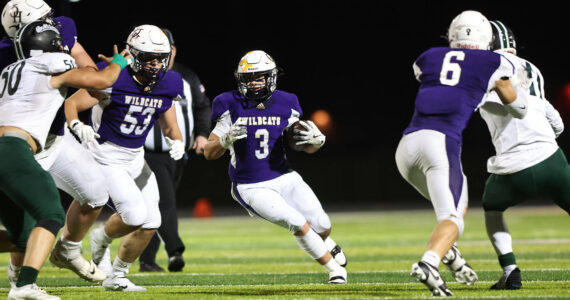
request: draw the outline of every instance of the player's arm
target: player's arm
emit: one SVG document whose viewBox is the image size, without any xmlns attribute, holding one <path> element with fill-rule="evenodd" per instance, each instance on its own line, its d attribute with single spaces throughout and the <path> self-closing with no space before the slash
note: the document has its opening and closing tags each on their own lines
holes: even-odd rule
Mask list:
<svg viewBox="0 0 570 300">
<path fill-rule="evenodd" d="M 544 99 L 545 103 L 545 115 L 554 132 L 557 138 L 564 130 L 564 124 L 562 119 L 559 113 L 548 101 L 549 100 Z"/>
<path fill-rule="evenodd" d="M 70 52 L 70 55 L 74 58 L 78 68 L 84 68 L 88 70 L 98 71 L 99 70 L 94 62 L 85 50 L 83 46 L 78 42 L 75 42 L 74 46 L 73 47 Z"/>
<path fill-rule="evenodd" d="M 528 107 L 526 99 L 523 95 L 525 93 L 519 89 L 520 96 L 517 96 L 517 93 L 513 87 L 510 80 L 507 78 L 502 78 L 496 81 L 493 89 L 497 94 L 504 105 L 506 110 L 515 118 L 522 119 L 526 114 L 528 110 Z"/>
<path fill-rule="evenodd" d="M 167 111 L 162 114 L 158 120 L 160 126 L 166 142 L 171 149 L 169 152 L 170 156 L 175 160 L 178 160 L 182 158 L 185 152 L 183 140 L 177 121 L 175 105 L 172 105 Z"/>
<path fill-rule="evenodd" d="M 116 44 L 114 47 L 114 55 L 112 58 L 99 55 L 104 60 L 108 62 L 108 64 L 106 68 L 100 71 L 94 72 L 92 70 L 82 69 L 74 69 L 55 75 L 50 78 L 50 83 L 53 88 L 59 88 L 63 86 L 67 86 L 77 88 L 95 89 L 99 90 L 109 87 L 117 80 L 121 70 L 128 65 L 128 59 L 131 57 L 125 49 L 119 55 Z"/>
<path fill-rule="evenodd" d="M 204 148 L 204 155 L 207 160 L 212 160 L 217 159 L 223 155 L 228 147 L 229 147 L 236 141 L 247 137 L 247 130 L 246 126 L 231 123 L 231 119 L 228 114 L 220 118 L 216 124 L 216 126 L 210 134 L 207 142 Z"/>
<path fill-rule="evenodd" d="M 225 152 L 227 148 L 222 147 L 222 145 L 220 142 L 220 137 L 215 134 L 212 132 L 209 136 L 207 142 L 204 147 L 204 157 L 208 160 L 214 160 L 220 158 Z"/>
</svg>

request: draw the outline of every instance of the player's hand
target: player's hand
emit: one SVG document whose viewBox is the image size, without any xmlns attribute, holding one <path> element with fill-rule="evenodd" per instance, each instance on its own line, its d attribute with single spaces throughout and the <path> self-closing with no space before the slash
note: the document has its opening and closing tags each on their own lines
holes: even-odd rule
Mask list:
<svg viewBox="0 0 570 300">
<path fill-rule="evenodd" d="M 520 87 L 525 90 L 525 91 L 529 89 L 531 84 L 532 84 L 532 78 L 529 78 L 527 71 L 524 69 L 518 69 L 516 73 L 513 77 L 510 78 L 511 84 L 514 87 Z"/>
<path fill-rule="evenodd" d="M 70 130 L 78 137 L 82 144 L 85 144 L 90 142 L 96 138 L 100 138 L 100 135 L 96 133 L 92 127 L 84 124 L 81 121 L 77 120 L 72 120 L 69 125 Z"/>
<path fill-rule="evenodd" d="M 319 147 L 321 147 L 325 142 L 326 137 L 322 134 L 316 125 L 312 121 L 309 120 L 305 121 L 299 121 L 299 124 L 303 126 L 307 130 L 294 129 L 294 134 L 293 139 L 296 140 L 296 145 L 310 144 Z"/>
<path fill-rule="evenodd" d="M 113 48 L 113 55 L 118 54 L 125 58 L 128 62 L 130 64 L 132 57 L 130 53 L 126 50 L 127 49 L 122 50 L 119 54 L 117 45 L 114 45 Z M 112 56 L 108 57 L 102 54 L 98 54 L 98 58 L 108 64 L 114 59 L 114 56 Z"/>
<path fill-rule="evenodd" d="M 207 142 L 207 138 L 203 136 L 197 136 L 195 139 L 192 149 L 196 151 L 194 152 L 198 155 L 203 155 L 204 149 L 205 146 Z"/>
<path fill-rule="evenodd" d="M 231 145 L 236 141 L 247 137 L 247 128 L 244 126 L 237 125 L 233 123 L 230 127 L 229 131 L 221 137 L 219 141 L 223 148 L 227 148 Z"/>
<path fill-rule="evenodd" d="M 166 144 L 172 149 L 169 152 L 170 155 L 172 159 L 177 160 L 181 159 L 185 153 L 184 144 L 181 140 L 173 140 L 168 137 L 165 137 Z"/>
</svg>

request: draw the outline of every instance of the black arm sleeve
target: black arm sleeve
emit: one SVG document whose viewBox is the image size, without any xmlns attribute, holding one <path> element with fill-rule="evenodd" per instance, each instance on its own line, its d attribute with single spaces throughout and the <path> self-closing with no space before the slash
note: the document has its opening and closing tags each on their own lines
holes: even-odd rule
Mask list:
<svg viewBox="0 0 570 300">
<path fill-rule="evenodd" d="M 211 129 L 211 104 L 210 100 L 205 93 L 205 90 L 197 74 L 187 67 L 176 62 L 174 62 L 173 70 L 181 74 L 184 79 L 189 83 L 192 95 L 192 111 L 194 118 L 194 132 L 195 136 L 203 136 L 207 138 L 209 136 Z"/>
</svg>

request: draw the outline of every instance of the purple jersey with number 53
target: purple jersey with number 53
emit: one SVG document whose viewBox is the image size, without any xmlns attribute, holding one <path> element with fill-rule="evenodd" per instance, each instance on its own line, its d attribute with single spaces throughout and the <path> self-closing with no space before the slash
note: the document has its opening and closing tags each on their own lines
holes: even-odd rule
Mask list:
<svg viewBox="0 0 570 300">
<path fill-rule="evenodd" d="M 515 70 L 514 65 L 502 55 L 485 50 L 456 49 L 443 47 L 429 49 L 420 55 L 413 65 L 416 77 L 420 83 L 420 87 L 416 97 L 414 114 L 408 127 L 404 130 L 404 134 L 423 129 L 429 129 L 439 131 L 461 142 L 462 133 L 475 110 L 481 105 L 485 94 L 494 87 L 495 82 L 502 77 L 513 77 Z"/>
<path fill-rule="evenodd" d="M 298 120 L 302 113 L 297 96 L 280 90 L 275 90 L 270 98 L 263 102 L 263 107 L 250 106 L 245 105 L 243 97 L 235 90 L 218 95 L 212 102 L 212 120 L 219 122 L 226 122 L 226 126 L 235 123 L 247 127 L 247 138 L 235 141 L 230 148 L 231 159 L 229 169 L 229 174 L 231 181 L 239 183 L 254 183 L 273 179 L 290 171 L 290 166 L 286 159 L 283 137 L 284 130 L 294 122 Z M 220 132 L 217 125 L 213 133 L 220 136 L 226 132 Z"/>
<path fill-rule="evenodd" d="M 97 133 L 101 136 L 98 140 L 100 144 L 106 141 L 128 148 L 138 148 L 144 145 L 148 133 L 157 119 L 173 105 L 174 99 L 180 99 L 184 97 L 183 90 L 183 82 L 180 74 L 171 70 L 167 71 L 163 79 L 157 82 L 152 88 L 150 93 L 142 91 L 140 86 L 133 78 L 128 68 L 124 68 L 111 88 L 103 91 L 109 95 L 108 99 L 103 100 L 92 110 L 91 122 Z M 106 65 L 99 62 L 98 67 L 102 70 Z"/>
</svg>

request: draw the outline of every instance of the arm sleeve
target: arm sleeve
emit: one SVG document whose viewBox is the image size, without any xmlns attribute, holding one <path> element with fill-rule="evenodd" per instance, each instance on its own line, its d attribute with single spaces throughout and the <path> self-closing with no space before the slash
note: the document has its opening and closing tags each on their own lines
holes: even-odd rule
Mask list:
<svg viewBox="0 0 570 300">
<path fill-rule="evenodd" d="M 500 78 L 508 77 L 509 79 L 515 76 L 516 72 L 516 70 L 514 64 L 504 56 L 499 54 L 500 58 L 500 63 L 498 67 L 495 71 L 491 76 L 488 83 L 487 91 L 491 91 L 494 87 L 497 80 L 502 79 Z"/>
</svg>

